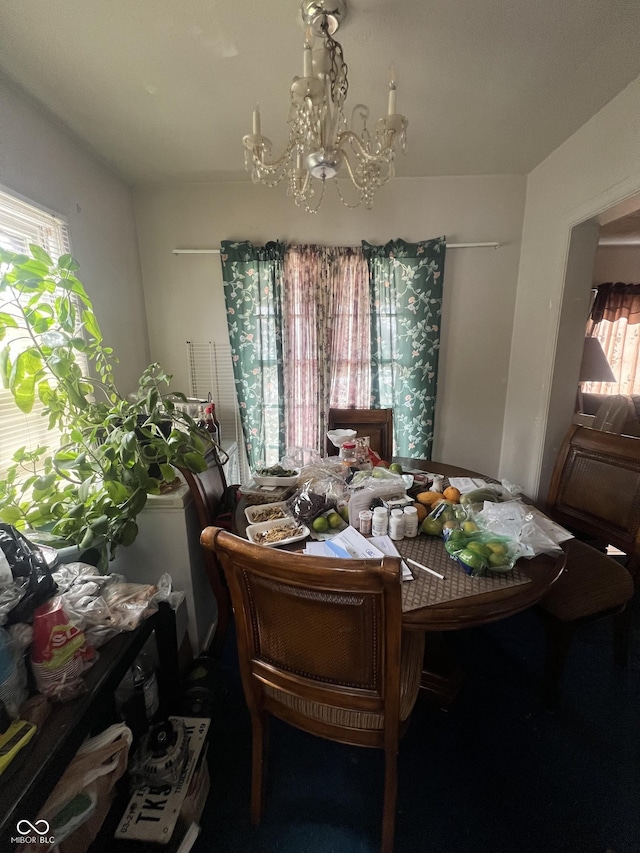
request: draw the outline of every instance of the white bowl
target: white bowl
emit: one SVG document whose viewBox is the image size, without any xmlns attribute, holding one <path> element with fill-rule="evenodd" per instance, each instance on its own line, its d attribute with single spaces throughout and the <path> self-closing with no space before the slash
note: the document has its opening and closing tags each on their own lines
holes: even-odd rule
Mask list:
<svg viewBox="0 0 640 853">
<path fill-rule="evenodd" d="M 357 431 L 353 429 L 336 429 L 328 432 L 327 436 L 335 447 L 340 448 L 344 442 L 354 438 L 357 434 Z"/>
</svg>

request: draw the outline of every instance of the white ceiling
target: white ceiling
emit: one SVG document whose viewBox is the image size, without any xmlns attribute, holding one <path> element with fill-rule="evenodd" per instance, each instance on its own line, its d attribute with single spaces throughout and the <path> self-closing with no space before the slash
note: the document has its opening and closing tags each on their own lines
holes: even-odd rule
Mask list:
<svg viewBox="0 0 640 853">
<path fill-rule="evenodd" d="M 262 131 L 274 141 L 274 151 L 285 144 L 289 86 L 293 76 L 302 74 L 303 25 L 297 0 L 0 0 L 0 67 L 132 183 L 152 181 L 246 179 L 241 138 L 249 130 L 254 103 L 261 105 Z M 409 154 L 398 157 L 397 174 L 407 176 L 527 173 L 640 73 L 640 2 L 636 0 L 351 0 L 347 19 L 338 34 L 349 68 L 348 112 L 358 101 L 368 105 L 374 118 L 385 112 L 389 64 L 395 63 L 398 85 L 398 110 L 409 118 Z"/>
</svg>

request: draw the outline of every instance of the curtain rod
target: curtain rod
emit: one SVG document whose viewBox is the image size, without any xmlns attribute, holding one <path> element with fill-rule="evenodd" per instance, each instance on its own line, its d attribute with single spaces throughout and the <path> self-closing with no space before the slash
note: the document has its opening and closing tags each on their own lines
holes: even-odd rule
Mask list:
<svg viewBox="0 0 640 853">
<path fill-rule="evenodd" d="M 447 243 L 445 248 L 450 249 L 473 248 L 499 248 L 501 244 L 498 242 L 480 242 L 476 243 Z M 220 249 L 213 248 L 205 249 L 195 249 L 177 248 L 172 250 L 173 255 L 190 254 L 220 254 Z"/>
</svg>

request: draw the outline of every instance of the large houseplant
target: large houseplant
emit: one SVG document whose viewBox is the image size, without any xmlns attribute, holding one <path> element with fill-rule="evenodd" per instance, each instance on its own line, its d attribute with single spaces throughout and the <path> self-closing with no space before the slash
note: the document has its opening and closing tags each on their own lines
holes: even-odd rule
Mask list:
<svg viewBox="0 0 640 853">
<path fill-rule="evenodd" d="M 118 390 L 114 378 L 112 350 L 106 346 L 89 297 L 76 275 L 79 265 L 71 255 L 63 255 L 55 263 L 43 249 L 32 244 L 29 256 L 0 249 L 0 373 L 5 389 L 9 389 L 17 406 L 28 414 L 39 399 L 50 429 L 58 429 L 61 436 L 54 447 L 22 448 L 15 455 L 5 479 L 0 482 L 0 519 L 21 528 L 48 529 L 55 535 L 85 548 L 98 537 L 109 544 L 112 556 L 116 546 L 132 544 L 138 532 L 136 517 L 145 505 L 148 495 L 161 493 L 163 481 L 173 481 L 176 465 L 197 472 L 205 469 L 204 451 L 211 437 L 175 404 L 185 396 L 168 390 L 169 377 L 156 363 L 145 369 L 136 392 L 125 397 Z"/>
</svg>

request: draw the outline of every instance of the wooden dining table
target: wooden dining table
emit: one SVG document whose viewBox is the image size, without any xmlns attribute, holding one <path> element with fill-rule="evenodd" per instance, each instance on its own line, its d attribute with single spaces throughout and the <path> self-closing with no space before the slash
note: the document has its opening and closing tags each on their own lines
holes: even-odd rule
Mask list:
<svg viewBox="0 0 640 853">
<path fill-rule="evenodd" d="M 405 539 L 395 543 L 402 557 L 414 559 L 444 575 L 444 580 L 409 564 L 414 579 L 403 582 L 402 629 L 428 632 L 422 681 L 422 688 L 434 696 L 442 707 L 448 706 L 457 693 L 462 682 L 462 669 L 449 651 L 444 633 L 498 621 L 530 608 L 543 599 L 564 569 L 564 551 L 557 554 L 541 554 L 530 559 L 520 558 L 510 573 L 488 573 L 483 577 L 471 577 L 445 552 L 443 538 L 420 534 L 414 539 Z M 405 472 L 415 471 L 443 475 L 446 484 L 450 477 L 469 477 L 491 482 L 495 480 L 475 471 L 444 463 L 397 457 L 392 461 L 400 463 Z M 234 529 L 240 535 L 245 535 L 247 521 L 244 512 L 247 502 L 241 499 L 236 510 Z M 300 550 L 301 543 L 288 547 Z"/>
</svg>

